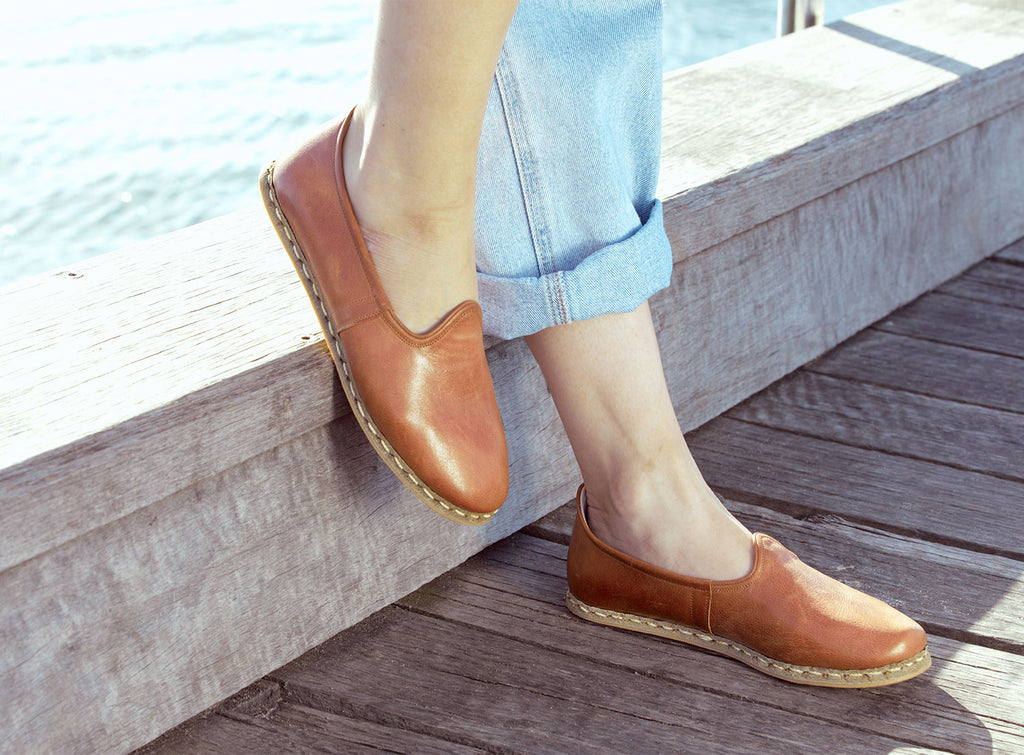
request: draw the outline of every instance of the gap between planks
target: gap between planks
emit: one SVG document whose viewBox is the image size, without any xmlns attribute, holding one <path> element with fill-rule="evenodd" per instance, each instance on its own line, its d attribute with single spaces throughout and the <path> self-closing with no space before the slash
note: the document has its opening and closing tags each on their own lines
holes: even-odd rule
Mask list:
<svg viewBox="0 0 1024 755">
<path fill-rule="evenodd" d="M 1002 744 L 1023 745 L 1020 704 L 1010 694 L 1014 676 L 1024 673 L 1024 658 L 935 636 L 936 669 L 918 682 L 870 691 L 826 691 L 782 684 L 726 659 L 676 643 L 589 624 L 569 615 L 564 608 L 564 547 L 518 534 L 399 602 L 408 610 L 389 614 L 281 670 L 275 677 L 297 694 L 296 701 L 351 714 L 353 698 L 363 710 L 390 715 L 397 704 L 403 717 L 416 716 L 419 703 L 430 720 L 461 719 L 450 724 L 463 731 L 489 722 L 479 708 L 419 698 L 427 690 L 444 693 L 452 685 L 467 685 L 478 694 L 490 695 L 497 707 L 534 696 L 548 697 L 557 710 L 576 704 L 608 714 L 637 713 L 639 701 L 657 699 L 685 709 L 687 725 L 696 728 L 688 742 L 707 746 L 719 724 L 737 715 L 758 721 L 766 732 L 786 728 L 795 734 L 787 743 L 803 753 L 813 751 L 809 733 L 813 727 L 818 736 L 849 737 L 863 747 L 879 747 L 867 737 L 893 737 L 905 744 L 970 752 L 991 752 L 993 733 Z M 387 699 L 388 680 L 379 680 L 382 667 L 389 677 L 405 669 L 417 678 L 402 681 L 413 687 L 409 703 Z M 968 699 L 969 711 L 948 689 L 967 698 L 979 674 L 985 677 L 999 703 Z M 662 737 L 676 712 L 670 709 L 643 721 L 643 727 L 653 726 Z M 732 751 L 753 752 L 749 730 L 728 744 Z M 551 727 L 569 722 L 536 721 L 537 708 L 528 706 L 524 721 Z M 479 651 L 488 647 L 502 657 L 492 661 Z M 978 665 L 1007 673 L 978 672 Z M 451 671 L 467 662 L 472 671 Z M 424 621 L 403 615 L 409 613 L 432 620 Z M 780 741 L 760 739 L 762 747 Z M 529 740 L 536 750 L 541 740 Z M 493 728 L 488 736 L 502 736 Z"/>
<path fill-rule="evenodd" d="M 1024 360 L 974 350 L 969 347 L 921 340 L 913 337 L 876 329 L 868 329 L 856 335 L 837 348 L 801 368 L 806 371 L 953 402 L 1024 414 L 1024 391 L 1017 385 L 1024 371 Z"/>
</svg>

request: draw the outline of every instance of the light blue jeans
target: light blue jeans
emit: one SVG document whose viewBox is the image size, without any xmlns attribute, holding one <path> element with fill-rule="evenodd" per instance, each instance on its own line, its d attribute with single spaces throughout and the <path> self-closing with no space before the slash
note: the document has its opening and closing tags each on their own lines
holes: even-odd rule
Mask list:
<svg viewBox="0 0 1024 755">
<path fill-rule="evenodd" d="M 508 339 L 533 333 L 545 328 L 610 313 L 631 311 L 670 281 L 672 257 L 655 193 L 660 159 L 662 12 L 660 0 L 522 0 L 503 46 L 488 103 L 479 153 L 476 222 L 476 255 L 485 333 Z"/>
</svg>

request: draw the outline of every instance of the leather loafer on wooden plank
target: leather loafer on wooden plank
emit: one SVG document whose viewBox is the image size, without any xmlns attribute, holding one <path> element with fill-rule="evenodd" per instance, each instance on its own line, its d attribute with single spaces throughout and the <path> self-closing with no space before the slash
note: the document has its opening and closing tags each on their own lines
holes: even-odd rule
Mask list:
<svg viewBox="0 0 1024 755">
<path fill-rule="evenodd" d="M 333 123 L 286 158 L 269 165 L 260 178 L 262 195 L 273 224 L 305 287 L 319 319 L 353 413 L 376 451 L 401 481 L 428 506 L 449 519 L 466 524 L 484 524 L 507 498 L 509 476 L 506 440 L 483 347 L 481 310 L 477 301 L 462 302 L 428 333 L 413 334 L 396 316 L 380 282 L 351 206 L 341 162 L 342 146 L 351 115 L 342 124 Z"/>
<path fill-rule="evenodd" d="M 567 558 L 568 584 L 567 607 L 576 615 L 597 623 L 648 633 L 691 644 L 735 658 L 762 672 L 790 682 L 831 687 L 875 687 L 903 681 L 924 672 L 931 664 L 925 632 L 917 623 L 885 603 L 841 583 L 809 567 L 770 536 L 754 534 L 755 558 L 750 574 L 737 580 L 717 581 L 685 577 L 634 558 L 598 540 L 586 522 L 585 491 L 581 485 L 577 497 L 577 515 Z"/>
</svg>

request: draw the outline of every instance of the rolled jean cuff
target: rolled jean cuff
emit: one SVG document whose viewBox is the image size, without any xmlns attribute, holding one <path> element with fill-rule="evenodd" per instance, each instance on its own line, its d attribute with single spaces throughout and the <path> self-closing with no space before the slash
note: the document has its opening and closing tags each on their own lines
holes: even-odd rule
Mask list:
<svg viewBox="0 0 1024 755">
<path fill-rule="evenodd" d="M 548 327 L 597 317 L 605 314 L 631 312 L 656 292 L 669 285 L 672 271 L 672 252 L 664 228 L 661 202 L 655 199 L 645 222 L 630 236 L 590 253 L 573 269 L 559 270 L 537 277 L 502 277 L 480 272 L 478 278 L 484 321 L 484 333 L 504 339 L 510 339 L 534 333 Z"/>
</svg>

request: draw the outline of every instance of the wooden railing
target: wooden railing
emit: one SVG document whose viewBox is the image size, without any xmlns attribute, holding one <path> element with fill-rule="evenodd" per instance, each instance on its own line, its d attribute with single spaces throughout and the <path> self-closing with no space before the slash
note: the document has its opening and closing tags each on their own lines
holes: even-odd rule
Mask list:
<svg viewBox="0 0 1024 755">
<path fill-rule="evenodd" d="M 254 207 L 0 291 L 3 348 L 0 369 L 0 701 L 4 751 L 112 751 L 140 745 L 570 499 L 579 476 L 538 370 L 521 341 L 493 343 L 488 353 L 510 442 L 512 494 L 496 520 L 481 529 L 453 525 L 418 504 L 377 460 L 350 416 L 306 298 L 256 199 Z M 661 195 L 676 262 L 672 285 L 652 302 L 679 420 L 692 429 L 1024 233 L 1024 11 L 1013 1 L 909 0 L 669 74 L 665 79 Z"/>
</svg>

